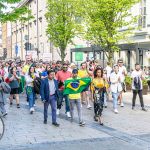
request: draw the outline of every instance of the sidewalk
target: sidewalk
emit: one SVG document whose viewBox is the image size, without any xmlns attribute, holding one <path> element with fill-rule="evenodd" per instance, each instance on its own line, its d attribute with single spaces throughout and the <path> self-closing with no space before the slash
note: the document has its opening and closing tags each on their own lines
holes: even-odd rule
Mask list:
<svg viewBox="0 0 150 150">
<path fill-rule="evenodd" d="M 125 103 L 132 104 L 132 96 L 133 96 L 132 92 L 127 92 L 123 93 L 123 100 Z M 145 106 L 150 107 L 150 93 L 147 94 L 149 95 L 143 95 L 143 98 Z M 139 97 L 137 94 L 136 104 L 140 105 Z"/>
<path fill-rule="evenodd" d="M 21 108 L 17 109 L 15 104 L 11 107 L 7 104 L 8 116 L 4 119 L 6 130 L 3 138 L 0 142 L 0 150 L 43 150 L 43 148 L 46 150 L 56 149 L 65 150 L 73 150 L 80 149 L 91 150 L 89 149 L 99 150 L 99 148 L 102 150 L 128 150 L 132 149 L 139 150 L 148 150 L 147 147 L 150 146 L 149 141 L 150 143 L 150 117 L 150 110 L 147 112 L 142 112 L 138 106 L 134 112 L 131 108 L 132 93 L 124 93 L 125 103 L 125 107 L 123 108 L 118 106 L 119 114 L 114 114 L 112 107 L 112 101 L 108 102 L 108 108 L 104 108 L 103 114 L 104 126 L 100 126 L 98 123 L 93 120 L 94 113 L 93 108 L 90 110 L 87 109 L 85 105 L 83 105 L 83 116 L 86 123 L 86 127 L 79 127 L 77 113 L 75 107 L 75 119 L 73 123 L 66 116 L 64 112 L 64 106 L 58 119 L 58 123 L 60 123 L 60 127 L 58 128 L 51 126 L 51 110 L 49 106 L 49 113 L 48 124 L 46 125 L 43 124 L 43 105 L 40 100 L 36 101 L 36 110 L 34 114 L 30 116 L 28 107 L 26 103 L 24 95 L 20 97 L 21 101 Z M 149 105 L 149 95 L 144 96 L 146 106 Z M 115 146 L 117 142 L 117 147 Z"/>
</svg>

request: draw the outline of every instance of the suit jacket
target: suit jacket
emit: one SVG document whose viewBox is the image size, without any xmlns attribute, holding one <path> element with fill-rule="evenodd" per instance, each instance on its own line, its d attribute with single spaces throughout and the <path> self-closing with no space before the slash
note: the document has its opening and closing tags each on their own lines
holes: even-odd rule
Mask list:
<svg viewBox="0 0 150 150">
<path fill-rule="evenodd" d="M 42 101 L 44 100 L 48 101 L 50 97 L 50 91 L 48 78 L 44 79 L 42 79 L 40 89 L 40 93 Z M 58 94 L 58 81 L 54 79 L 55 88 L 56 88 L 55 95 L 56 97 L 60 96 Z"/>
</svg>

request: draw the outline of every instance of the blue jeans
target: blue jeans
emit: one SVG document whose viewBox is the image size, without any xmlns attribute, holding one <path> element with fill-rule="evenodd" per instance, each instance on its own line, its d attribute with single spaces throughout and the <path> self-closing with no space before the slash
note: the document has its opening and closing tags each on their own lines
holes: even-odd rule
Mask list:
<svg viewBox="0 0 150 150">
<path fill-rule="evenodd" d="M 69 112 L 70 110 L 69 104 L 69 100 L 68 95 L 63 95 L 63 91 L 60 91 L 60 89 L 58 95 L 59 93 L 59 97 L 57 103 L 57 109 L 61 109 L 62 104 L 63 102 L 63 98 L 65 98 L 65 106 L 66 112 Z"/>
<path fill-rule="evenodd" d="M 49 103 L 51 105 L 52 117 L 52 123 L 56 123 L 56 97 L 57 96 L 53 95 L 49 97 L 51 98 L 50 99 L 44 103 L 44 120 L 47 120 L 48 116 L 48 109 Z"/>
<path fill-rule="evenodd" d="M 104 106 L 107 106 L 107 101 L 108 99 L 106 91 L 104 94 Z"/>
<path fill-rule="evenodd" d="M 29 102 L 29 108 L 30 108 L 34 107 L 35 101 L 35 95 L 34 88 L 32 87 L 27 86 L 26 91 L 27 95 L 27 98 Z M 30 91 L 27 91 L 29 89 L 30 87 Z"/>
<path fill-rule="evenodd" d="M 116 109 L 117 109 L 117 107 L 118 103 L 117 105 L 119 94 L 121 93 L 113 93 L 112 91 L 113 104 L 113 108 Z"/>
</svg>

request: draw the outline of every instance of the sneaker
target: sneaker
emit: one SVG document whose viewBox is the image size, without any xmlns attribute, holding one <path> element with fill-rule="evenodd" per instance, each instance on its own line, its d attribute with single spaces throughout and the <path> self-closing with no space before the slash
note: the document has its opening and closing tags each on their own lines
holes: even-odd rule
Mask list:
<svg viewBox="0 0 150 150">
<path fill-rule="evenodd" d="M 60 109 L 57 109 L 56 114 L 59 115 L 60 113 Z"/>
<path fill-rule="evenodd" d="M 143 107 L 142 108 L 143 109 L 141 110 L 146 112 L 148 110 Z"/>
<path fill-rule="evenodd" d="M 36 104 L 34 104 L 34 107 L 36 107 Z"/>
<path fill-rule="evenodd" d="M 132 106 L 132 110 L 135 110 L 135 108 L 136 107 Z"/>
<path fill-rule="evenodd" d="M 92 107 L 93 106 L 89 105 L 88 104 L 87 109 L 91 109 Z"/>
<path fill-rule="evenodd" d="M 120 103 L 122 104 L 119 106 L 124 107 L 124 103 Z"/>
<path fill-rule="evenodd" d="M 17 108 L 20 108 L 20 106 L 21 105 L 17 104 Z"/>
<path fill-rule="evenodd" d="M 117 114 L 118 114 L 118 110 L 116 109 L 114 109 L 114 113 Z"/>
<path fill-rule="evenodd" d="M 79 123 L 79 126 L 83 126 L 81 127 L 85 126 L 85 121 L 84 123 L 83 121 Z"/>
<path fill-rule="evenodd" d="M 71 118 L 70 112 L 67 112 L 67 117 L 70 118 Z"/>
<path fill-rule="evenodd" d="M 29 102 L 27 102 L 26 105 L 29 106 Z"/>
<path fill-rule="evenodd" d="M 14 105 L 12 104 L 14 103 L 10 102 L 10 106 Z"/>
<path fill-rule="evenodd" d="M 60 125 L 56 122 L 57 123 L 52 123 L 52 125 L 56 126 L 54 127 L 59 127 Z"/>
<path fill-rule="evenodd" d="M 34 110 L 34 108 L 32 106 L 30 109 L 30 114 L 33 114 Z"/>
</svg>

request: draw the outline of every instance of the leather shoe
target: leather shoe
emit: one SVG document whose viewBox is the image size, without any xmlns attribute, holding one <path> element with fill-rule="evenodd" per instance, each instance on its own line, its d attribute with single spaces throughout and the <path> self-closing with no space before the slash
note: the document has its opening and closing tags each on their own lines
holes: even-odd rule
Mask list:
<svg viewBox="0 0 150 150">
<path fill-rule="evenodd" d="M 59 125 L 56 121 L 56 123 L 52 123 L 52 125 L 56 126 L 54 127 L 59 127 Z"/>
<path fill-rule="evenodd" d="M 42 123 L 47 124 L 47 120 L 43 120 L 45 121 Z"/>
<path fill-rule="evenodd" d="M 148 110 L 143 107 L 142 108 L 142 111 L 146 111 Z"/>
</svg>

